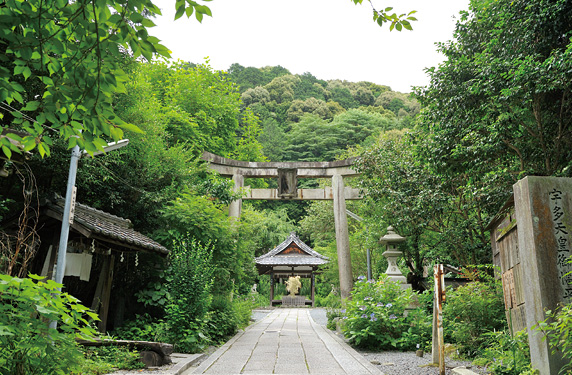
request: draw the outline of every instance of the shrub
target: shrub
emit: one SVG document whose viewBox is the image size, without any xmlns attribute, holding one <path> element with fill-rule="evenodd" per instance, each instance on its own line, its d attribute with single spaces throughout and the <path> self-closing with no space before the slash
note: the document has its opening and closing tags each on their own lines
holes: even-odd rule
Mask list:
<svg viewBox="0 0 572 375">
<path fill-rule="evenodd" d="M 344 317 L 345 315 L 346 310 L 344 309 L 332 309 L 328 308 L 326 311 L 327 323 L 326 327 L 331 330 L 335 330 L 337 329 L 337 325 L 336 323 L 339 319 Z"/>
<path fill-rule="evenodd" d="M 126 347 L 116 346 L 101 346 L 99 347 L 86 347 L 82 348 L 86 360 L 83 364 L 80 373 L 86 375 L 93 374 L 97 375 L 111 372 L 117 369 L 126 370 L 145 368 L 145 364 L 139 361 L 139 352 L 133 351 Z"/>
<path fill-rule="evenodd" d="M 507 327 L 501 281 L 496 280 L 485 282 L 475 281 L 454 290 L 448 288 L 446 301 L 443 306 L 443 325 L 446 338 L 456 344 L 459 352 L 470 357 L 474 357 L 486 347 L 486 337 L 483 333 L 494 331 L 504 331 Z"/>
<path fill-rule="evenodd" d="M 236 296 L 231 302 L 229 297 L 225 296 L 214 296 L 211 306 L 211 311 L 207 314 L 206 323 L 206 334 L 213 343 L 222 343 L 237 332 L 237 330 L 245 328 L 250 322 L 252 315 L 252 309 L 258 306 L 259 299 L 256 292 L 245 296 Z"/>
<path fill-rule="evenodd" d="M 162 320 L 155 321 L 149 314 L 144 314 L 142 315 L 136 315 L 135 319 L 124 322 L 122 326 L 117 328 L 113 333 L 115 337 L 126 340 L 147 341 L 152 341 L 163 342 L 168 341 L 165 322 Z"/>
<path fill-rule="evenodd" d="M 377 282 L 372 280 L 365 281 L 364 276 L 360 277 L 352 292 L 352 299 L 346 303 L 346 315 L 343 319 L 342 331 L 352 344 L 361 347 L 375 349 L 390 349 L 407 350 L 415 348 L 419 344 L 426 341 L 428 332 L 423 332 L 425 325 L 415 326 L 416 322 L 421 318 L 425 319 L 421 310 L 415 314 L 405 314 L 406 308 L 411 304 L 413 293 L 410 289 L 402 289 L 401 284 L 388 280 L 387 275 L 382 275 Z"/>
<path fill-rule="evenodd" d="M 475 359 L 474 364 L 487 367 L 494 375 L 505 375 L 521 374 L 531 371 L 530 362 L 530 357 L 527 332 L 524 330 L 512 335 L 506 331 L 499 331 L 487 332 L 483 334 L 484 342 L 484 350 L 479 353 L 479 358 Z"/>
<path fill-rule="evenodd" d="M 326 297 L 320 297 L 316 295 L 315 297 L 316 301 L 316 305 L 333 309 L 340 308 L 341 308 L 341 301 L 340 296 L 333 293 L 329 293 Z"/>
<path fill-rule="evenodd" d="M 222 343 L 224 339 L 232 335 L 237 332 L 238 319 L 237 315 L 233 307 L 233 303 L 225 296 L 216 296 L 213 300 L 211 306 L 211 311 L 207 314 L 205 327 L 207 336 L 215 343 Z"/>
<path fill-rule="evenodd" d="M 203 334 L 206 315 L 209 310 L 211 302 L 211 297 L 210 293 L 213 282 L 212 252 L 208 247 L 187 238 L 181 238 L 173 242 L 173 248 L 171 252 L 171 263 L 168 275 L 169 304 L 165 308 L 165 319 L 168 341 L 172 343 L 177 351 L 184 352 L 196 352 L 201 350 L 208 342 L 207 336 Z"/>
<path fill-rule="evenodd" d="M 255 293 L 251 293 L 250 296 L 252 299 L 252 306 L 253 308 L 262 307 L 269 307 L 270 305 L 269 294 L 264 294 L 256 292 Z"/>
<path fill-rule="evenodd" d="M 563 357 L 569 361 L 561 370 L 560 373 L 572 374 L 572 335 L 569 333 L 572 332 L 572 305 L 568 304 L 559 308 L 557 311 L 547 311 L 546 314 L 548 318 L 543 322 L 539 323 L 537 328 L 544 332 L 551 348 L 553 353 L 560 352 Z"/>
<path fill-rule="evenodd" d="M 98 319 L 97 315 L 91 312 L 71 295 L 57 291 L 63 286 L 51 280 L 43 283 L 43 278 L 35 275 L 23 279 L 0 274 L 0 348 L 0 374 L 21 375 L 70 373 L 79 367 L 83 357 L 76 343 L 75 338 L 91 339 L 97 334 L 86 319 L 86 315 L 93 319 Z M 58 320 L 58 330 L 49 327 L 49 321 Z"/>
<path fill-rule="evenodd" d="M 233 309 L 236 315 L 237 329 L 242 329 L 249 325 L 252 314 L 252 309 L 259 306 L 259 302 L 260 300 L 257 293 L 251 293 L 250 295 L 242 296 L 238 296 L 234 298 L 233 303 Z"/>
</svg>

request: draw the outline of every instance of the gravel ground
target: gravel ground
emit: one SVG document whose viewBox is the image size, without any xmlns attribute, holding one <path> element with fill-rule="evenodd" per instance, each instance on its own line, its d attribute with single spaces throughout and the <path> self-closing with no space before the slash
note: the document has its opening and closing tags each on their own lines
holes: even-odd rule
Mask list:
<svg viewBox="0 0 572 375">
<path fill-rule="evenodd" d="M 413 352 L 372 352 L 358 350 L 366 359 L 374 364 L 383 373 L 387 375 L 435 375 L 439 374 L 439 368 L 431 365 L 431 353 L 425 353 L 423 357 L 419 357 Z M 474 366 L 469 362 L 446 359 L 445 364 L 446 370 L 446 374 L 452 374 L 452 369 L 456 367 L 463 366 L 478 374 L 488 374 L 484 369 Z"/>
</svg>

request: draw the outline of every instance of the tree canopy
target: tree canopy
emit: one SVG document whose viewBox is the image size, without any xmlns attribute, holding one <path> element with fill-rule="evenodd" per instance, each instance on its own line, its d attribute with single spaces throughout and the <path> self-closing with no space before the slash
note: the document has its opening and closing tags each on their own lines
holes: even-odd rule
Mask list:
<svg viewBox="0 0 572 375">
<path fill-rule="evenodd" d="M 570 165 L 572 158 L 572 42 L 572 6 L 569 1 L 472 1 L 469 11 L 463 13 L 456 27 L 453 40 L 438 46 L 447 59 L 441 66 L 427 70 L 432 81 L 427 88 L 418 89 L 418 98 L 423 108 L 420 125 L 430 136 L 433 143 L 431 161 L 454 173 L 472 170 L 482 175 L 493 172 L 506 170 L 516 176 L 524 174 L 550 175 L 563 173 Z"/>
<path fill-rule="evenodd" d="M 76 144 L 90 153 L 103 149 L 108 139 L 116 141 L 122 138 L 125 130 L 138 131 L 137 127 L 126 122 L 116 115 L 113 106 L 113 94 L 119 92 L 125 92 L 125 84 L 128 78 L 120 65 L 126 53 L 151 61 L 154 54 L 169 56 L 169 52 L 157 39 L 149 34 L 147 29 L 155 25 L 150 18 L 161 11 L 149 0 L 134 0 L 127 3 L 115 0 L 70 1 L 66 0 L 35 0 L 27 1 L 7 0 L 0 5 L 0 102 L 2 106 L 2 125 L 25 130 L 29 135 L 22 137 L 11 135 L 27 152 L 36 148 L 41 155 L 48 155 L 55 135 L 68 141 L 70 148 Z M 210 15 L 209 8 L 194 1 L 177 0 L 177 18 L 185 13 L 189 16 L 194 13 L 198 21 L 202 20 L 203 15 Z M 0 140 L 3 153 L 10 157 L 12 153 L 21 151 L 17 144 L 2 136 Z"/>
</svg>

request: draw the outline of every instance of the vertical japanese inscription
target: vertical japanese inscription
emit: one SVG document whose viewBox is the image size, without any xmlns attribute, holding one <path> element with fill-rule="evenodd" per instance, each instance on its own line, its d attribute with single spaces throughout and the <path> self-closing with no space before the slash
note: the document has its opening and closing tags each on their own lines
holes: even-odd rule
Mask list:
<svg viewBox="0 0 572 375">
<path fill-rule="evenodd" d="M 570 233 L 571 231 L 569 217 L 570 213 L 565 211 L 563 199 L 563 192 L 555 188 L 548 193 L 550 207 L 553 223 L 552 229 L 556 240 L 557 260 L 557 271 L 563 293 L 563 301 L 569 304 L 572 300 L 572 265 L 569 260 L 572 251 L 571 248 Z"/>
</svg>

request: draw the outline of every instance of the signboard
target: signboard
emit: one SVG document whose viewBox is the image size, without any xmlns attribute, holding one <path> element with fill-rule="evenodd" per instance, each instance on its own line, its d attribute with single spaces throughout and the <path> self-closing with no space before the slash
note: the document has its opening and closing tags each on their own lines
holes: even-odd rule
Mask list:
<svg viewBox="0 0 572 375">
<path fill-rule="evenodd" d="M 70 208 L 69 217 L 69 225 L 72 225 L 74 220 L 75 207 L 76 203 L 76 199 L 77 187 L 75 186 L 73 186 L 72 191 Z"/>
</svg>

